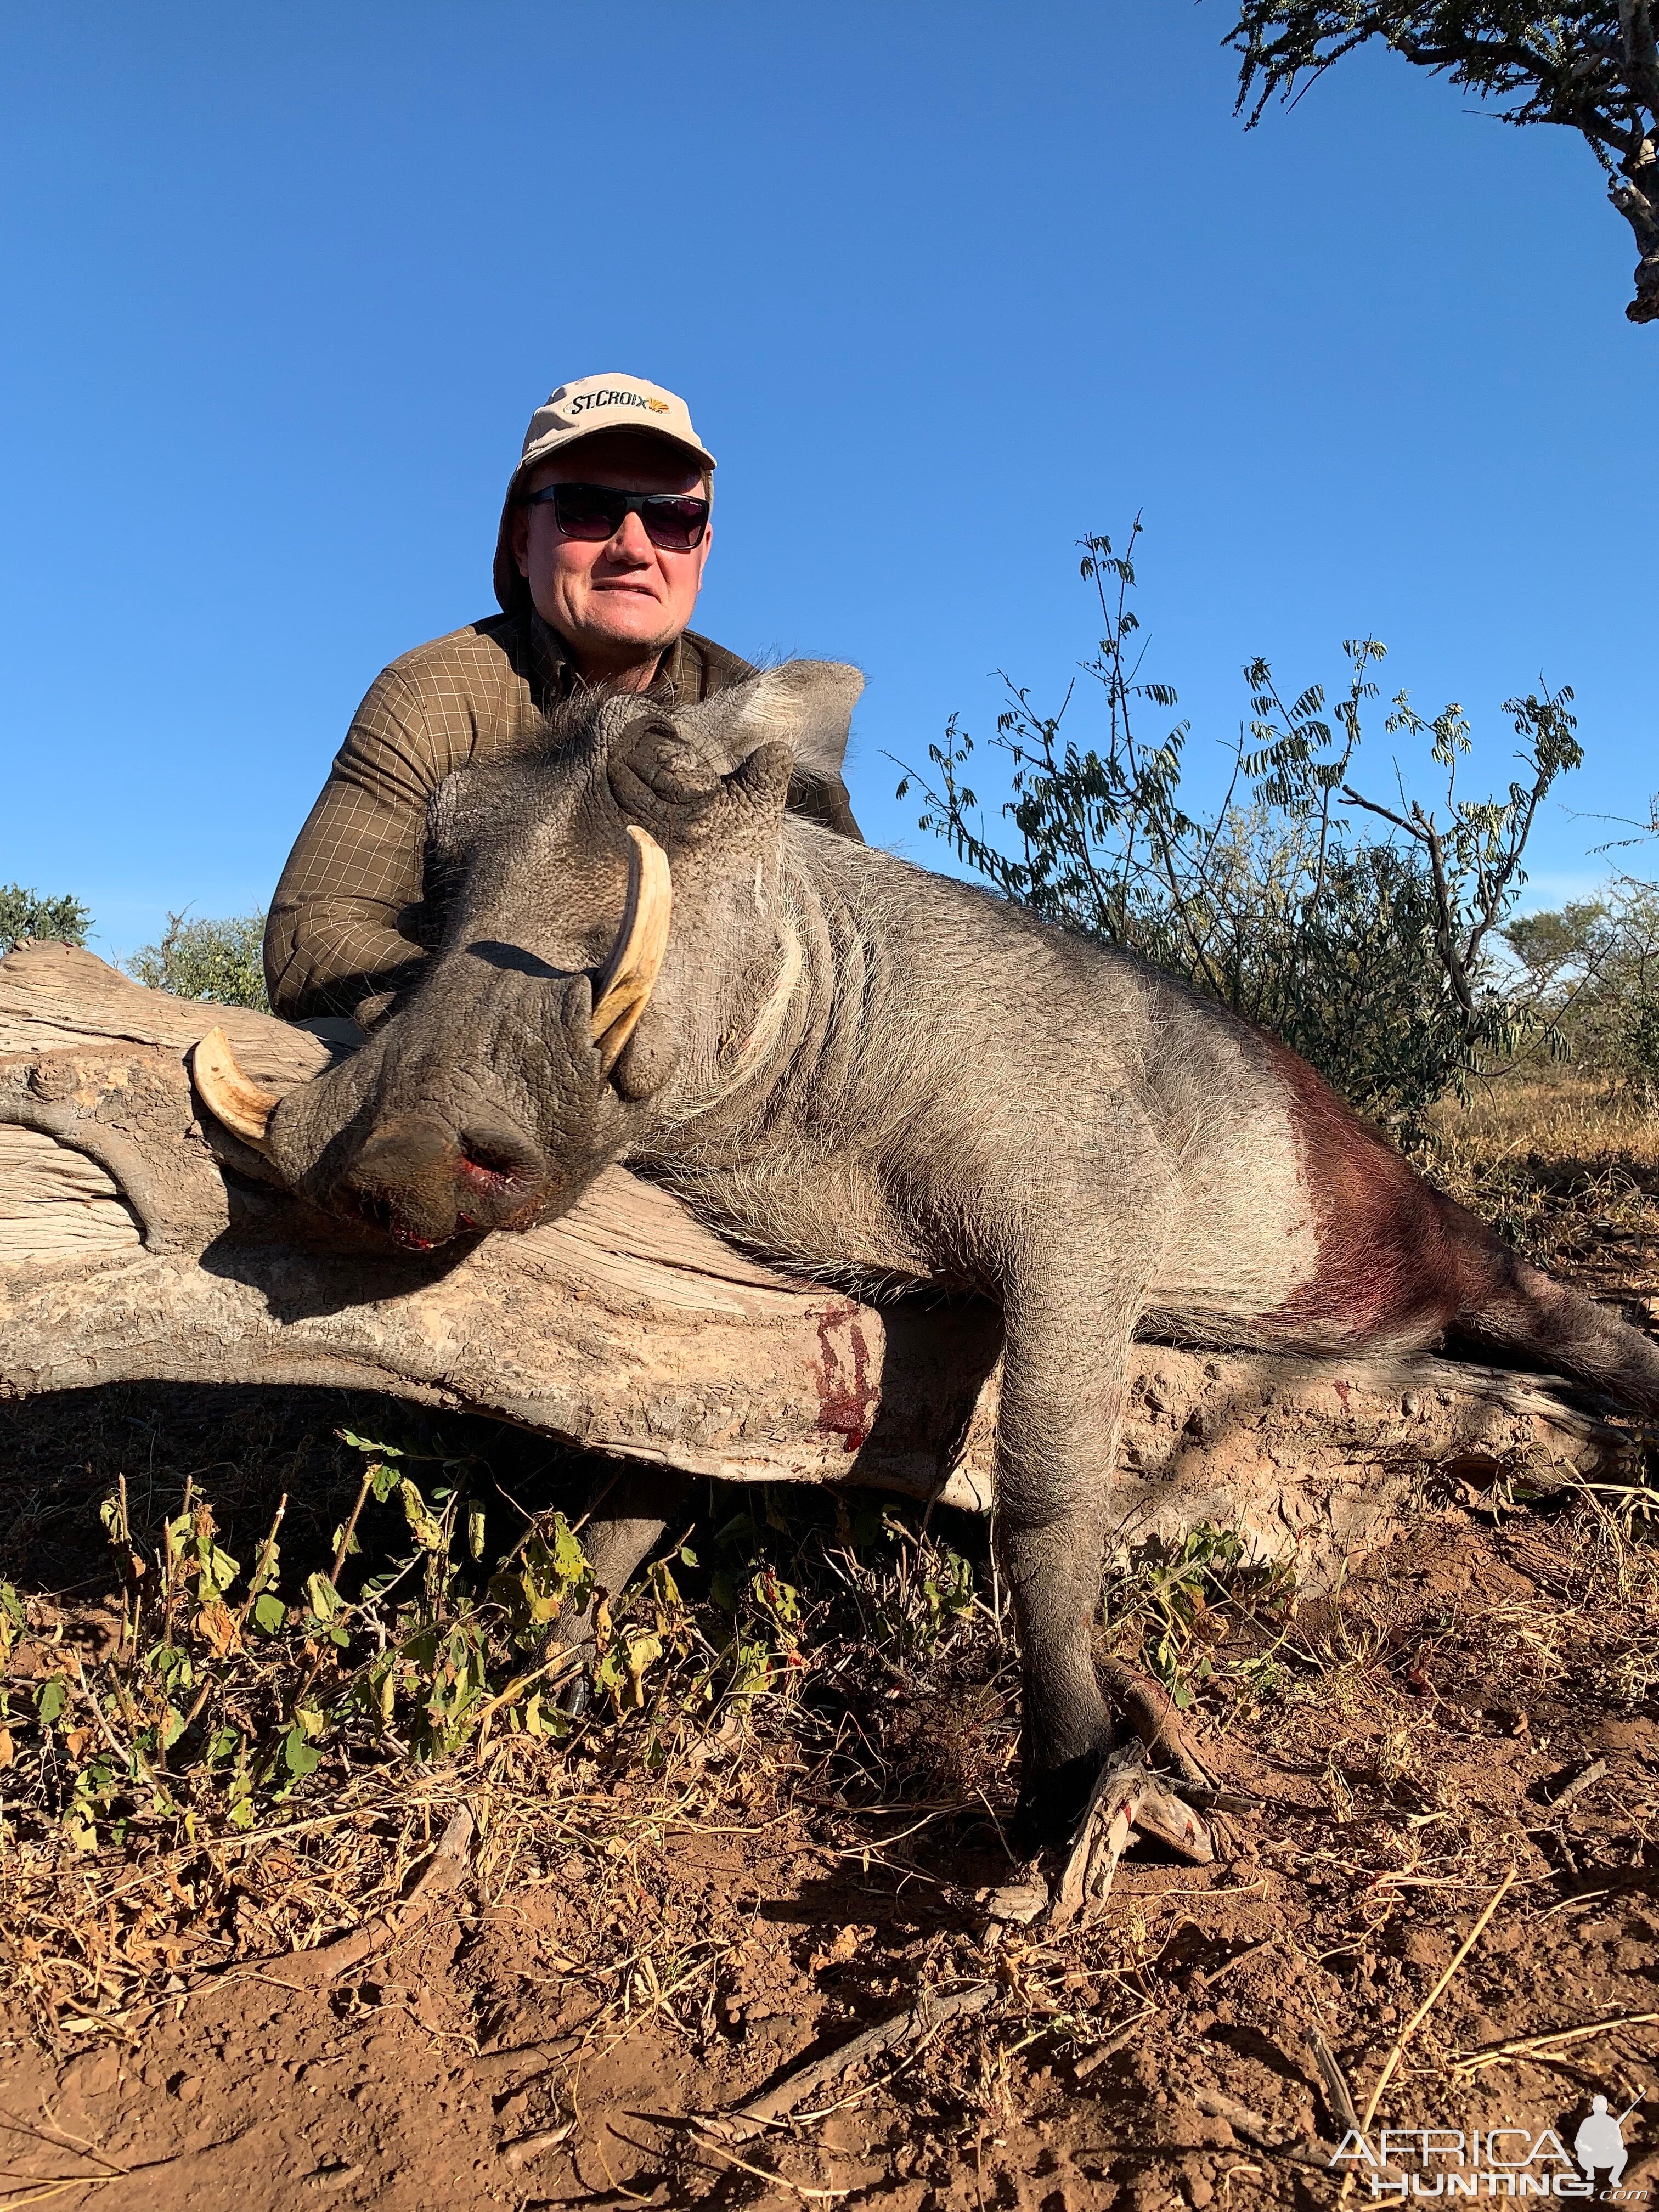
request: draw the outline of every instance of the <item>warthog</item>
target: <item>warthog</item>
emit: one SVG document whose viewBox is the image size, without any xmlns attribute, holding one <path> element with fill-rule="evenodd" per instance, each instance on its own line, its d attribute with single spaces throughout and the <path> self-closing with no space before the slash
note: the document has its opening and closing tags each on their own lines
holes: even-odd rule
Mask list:
<svg viewBox="0 0 1659 2212">
<path fill-rule="evenodd" d="M 1070 936 L 980 890 L 837 837 L 784 811 L 793 764 L 839 769 L 860 677 L 837 665 L 793 663 L 678 714 L 616 697 L 552 725 L 521 757 L 453 777 L 434 800 L 429 831 L 445 933 L 414 996 L 345 1064 L 274 1101 L 222 1060 L 197 1072 L 208 1102 L 307 1197 L 426 1249 L 468 1231 L 521 1228 L 566 1209 L 605 1164 L 618 1159 L 678 1191 L 703 1219 L 781 1263 L 866 1293 L 922 1284 L 963 1286 L 997 1301 L 1005 1323 L 994 1538 L 1017 1617 L 1024 1674 L 1024 1810 L 1039 1832 L 1069 1819 L 1110 1744 L 1110 1724 L 1091 1656 L 1127 1352 L 1137 1328 L 1189 1343 L 1308 1350 L 1427 1347 L 1451 1333 L 1533 1356 L 1648 1414 L 1659 1410 L 1659 1353 L 1644 1335 L 1516 1258 L 1484 1224 L 1431 1188 L 1291 1052 L 1137 958 Z"/>
</svg>

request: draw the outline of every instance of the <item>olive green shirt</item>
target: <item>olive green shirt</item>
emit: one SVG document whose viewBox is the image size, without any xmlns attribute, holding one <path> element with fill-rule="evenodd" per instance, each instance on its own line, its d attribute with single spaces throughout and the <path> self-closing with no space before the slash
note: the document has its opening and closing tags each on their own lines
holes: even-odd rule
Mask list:
<svg viewBox="0 0 1659 2212">
<path fill-rule="evenodd" d="M 557 635 L 529 609 L 486 618 L 402 655 L 380 673 L 362 703 L 284 869 L 270 908 L 264 946 L 267 985 L 275 1011 L 290 1019 L 346 1013 L 368 1026 L 420 973 L 434 920 L 422 911 L 427 805 L 441 782 L 459 768 L 494 758 L 533 734 L 542 714 L 571 696 L 580 683 Z M 689 630 L 667 652 L 647 696 L 662 704 L 696 703 L 755 672 L 744 661 Z M 836 830 L 859 836 L 840 778 L 792 786 L 789 804 Z"/>
</svg>

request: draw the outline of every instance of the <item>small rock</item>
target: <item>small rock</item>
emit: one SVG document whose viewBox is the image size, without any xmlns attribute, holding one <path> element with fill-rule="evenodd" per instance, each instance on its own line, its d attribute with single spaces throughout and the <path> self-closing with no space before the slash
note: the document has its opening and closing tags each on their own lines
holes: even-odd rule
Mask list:
<svg viewBox="0 0 1659 2212">
<path fill-rule="evenodd" d="M 113 2047 L 107 2047 L 84 2053 L 69 2063 L 61 2077 L 64 2090 L 85 2100 L 106 2094 L 116 2087 L 119 2075 L 119 2056 Z"/>
<path fill-rule="evenodd" d="M 304 2185 L 309 2190 L 325 2191 L 339 2188 L 356 2178 L 362 2171 L 357 2164 L 337 2161 L 320 2166 L 304 2178 Z"/>
</svg>

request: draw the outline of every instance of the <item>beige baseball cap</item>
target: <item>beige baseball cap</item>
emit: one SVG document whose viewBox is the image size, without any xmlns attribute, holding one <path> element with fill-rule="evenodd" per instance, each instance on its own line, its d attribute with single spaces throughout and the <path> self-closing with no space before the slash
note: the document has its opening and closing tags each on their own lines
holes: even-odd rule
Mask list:
<svg viewBox="0 0 1659 2212">
<path fill-rule="evenodd" d="M 504 501 L 495 558 L 494 578 L 497 602 L 508 612 L 520 601 L 525 587 L 511 546 L 511 517 L 524 481 L 529 471 L 568 445 L 600 432 L 621 429 L 660 436 L 684 450 L 700 469 L 714 470 L 716 461 L 696 436 L 686 404 L 675 394 L 645 380 L 621 374 L 587 376 L 557 387 L 532 416 Z"/>
</svg>

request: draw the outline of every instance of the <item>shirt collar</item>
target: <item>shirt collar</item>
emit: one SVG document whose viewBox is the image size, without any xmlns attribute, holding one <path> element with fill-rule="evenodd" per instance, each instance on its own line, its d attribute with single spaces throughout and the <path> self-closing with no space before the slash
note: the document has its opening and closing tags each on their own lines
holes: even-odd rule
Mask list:
<svg viewBox="0 0 1659 2212">
<path fill-rule="evenodd" d="M 546 705 L 571 696 L 580 683 L 563 640 L 532 607 L 530 617 L 531 658 L 534 688 Z M 686 672 L 686 652 L 683 633 L 664 652 L 656 675 L 645 696 L 671 705 L 681 699 Z"/>
</svg>

